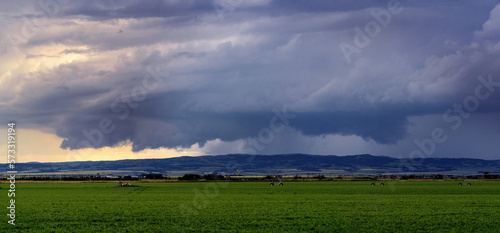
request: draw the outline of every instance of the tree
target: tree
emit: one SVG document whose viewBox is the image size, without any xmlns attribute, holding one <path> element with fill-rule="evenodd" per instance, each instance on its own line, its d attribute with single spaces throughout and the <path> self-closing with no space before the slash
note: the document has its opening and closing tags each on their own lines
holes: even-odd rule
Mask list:
<svg viewBox="0 0 500 233">
<path fill-rule="evenodd" d="M 490 175 L 489 172 L 485 172 L 483 173 L 484 179 L 493 179 L 493 175 Z"/>
<path fill-rule="evenodd" d="M 201 178 L 208 180 L 223 180 L 224 178 L 224 176 L 220 175 L 207 174 L 207 175 L 202 176 Z"/>
<path fill-rule="evenodd" d="M 145 177 L 147 179 L 163 179 L 163 175 L 162 174 L 158 174 L 150 173 L 151 174 L 146 174 Z"/>
<path fill-rule="evenodd" d="M 201 179 L 201 176 L 197 174 L 185 174 L 184 176 L 179 178 L 179 180 L 197 180 Z"/>
<path fill-rule="evenodd" d="M 435 179 L 443 179 L 444 176 L 441 174 L 436 174 L 432 177 Z"/>
<path fill-rule="evenodd" d="M 319 175 L 312 177 L 319 180 L 321 180 L 325 179 L 325 176 L 323 175 Z"/>
</svg>

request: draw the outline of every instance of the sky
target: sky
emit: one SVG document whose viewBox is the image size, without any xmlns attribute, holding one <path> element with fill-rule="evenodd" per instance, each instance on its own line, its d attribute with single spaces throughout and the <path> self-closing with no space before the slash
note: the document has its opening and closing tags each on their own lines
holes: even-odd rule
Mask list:
<svg viewBox="0 0 500 233">
<path fill-rule="evenodd" d="M 0 9 L 0 130 L 7 134 L 7 123 L 16 121 L 18 162 L 37 162 L 160 158 L 238 153 L 255 154 L 301 153 L 327 155 L 373 154 L 400 158 L 463 157 L 500 160 L 500 3 L 496 1 L 331 1 L 221 0 L 207 1 L 183 0 L 161 1 L 75 1 L 56 1 L 1 1 Z M 6 150 L 7 140 L 3 137 L 0 147 Z"/>
</svg>

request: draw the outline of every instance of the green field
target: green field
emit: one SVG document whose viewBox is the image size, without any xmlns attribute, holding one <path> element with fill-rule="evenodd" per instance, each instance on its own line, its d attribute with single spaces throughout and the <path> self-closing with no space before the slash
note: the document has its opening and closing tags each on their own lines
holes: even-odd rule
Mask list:
<svg viewBox="0 0 500 233">
<path fill-rule="evenodd" d="M 26 232 L 186 232 L 366 232 L 500 232 L 500 182 L 492 181 L 474 181 L 471 187 L 464 186 L 459 187 L 457 182 L 447 181 L 403 182 L 391 181 L 385 182 L 385 186 L 370 186 L 370 182 L 324 181 L 322 182 L 286 182 L 284 187 L 275 186 L 271 188 L 267 182 L 239 182 L 147 183 L 133 183 L 138 187 L 116 187 L 116 183 L 17 183 L 16 192 L 16 227 L 7 224 L 7 212 L 8 200 L 6 183 L 0 184 L 0 199 L 4 206 L 4 223 L 0 224 L 0 232 L 15 230 Z"/>
</svg>

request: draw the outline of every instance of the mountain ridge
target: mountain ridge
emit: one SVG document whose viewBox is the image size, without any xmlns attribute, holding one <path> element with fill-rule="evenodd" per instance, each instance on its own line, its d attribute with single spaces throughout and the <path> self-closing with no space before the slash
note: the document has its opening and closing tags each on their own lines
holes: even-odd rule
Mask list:
<svg viewBox="0 0 500 233">
<path fill-rule="evenodd" d="M 184 173 L 196 173 L 200 174 L 207 173 L 230 174 L 236 170 L 242 174 L 269 174 L 275 171 L 295 173 L 339 173 L 343 174 L 352 173 L 378 174 L 397 173 L 423 173 L 470 174 L 485 172 L 496 173 L 500 172 L 500 160 L 489 160 L 469 158 L 425 158 L 417 160 L 400 159 L 383 155 L 377 156 L 366 154 L 339 156 L 335 155 L 289 154 L 263 155 L 234 154 L 220 155 L 188 156 L 169 158 L 134 159 L 105 161 L 50 162 L 46 163 L 34 162 L 16 164 L 18 171 L 25 174 L 85 173 L 108 172 L 112 171 L 119 174 L 142 173 L 158 173 L 182 175 Z"/>
</svg>

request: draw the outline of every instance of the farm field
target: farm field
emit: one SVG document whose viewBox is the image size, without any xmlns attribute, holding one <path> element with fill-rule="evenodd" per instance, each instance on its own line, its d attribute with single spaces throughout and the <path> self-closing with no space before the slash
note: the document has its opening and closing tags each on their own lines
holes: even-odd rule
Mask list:
<svg viewBox="0 0 500 233">
<path fill-rule="evenodd" d="M 458 182 L 450 181 L 425 181 L 419 182 L 387 181 L 384 186 L 370 186 L 371 182 L 359 181 L 285 182 L 283 187 L 278 186 L 270 187 L 268 182 L 232 182 L 148 183 L 134 182 L 135 187 L 117 187 L 116 183 L 16 183 L 16 226 L 7 225 L 8 183 L 0 183 L 0 200 L 4 205 L 4 223 L 0 225 L 0 232 L 14 231 L 25 232 L 420 232 L 500 232 L 500 181 L 473 181 L 471 186 L 458 187 Z"/>
</svg>

